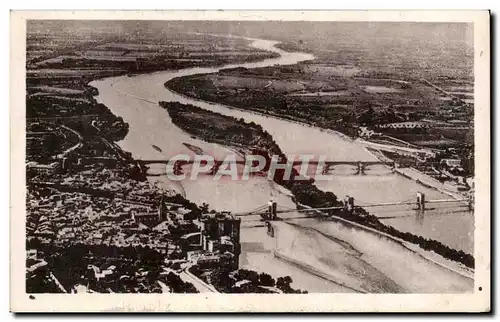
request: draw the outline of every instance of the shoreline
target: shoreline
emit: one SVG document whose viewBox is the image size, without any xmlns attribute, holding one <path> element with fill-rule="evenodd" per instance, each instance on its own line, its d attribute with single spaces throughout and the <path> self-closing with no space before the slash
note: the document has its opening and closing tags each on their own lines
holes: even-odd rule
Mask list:
<svg viewBox="0 0 500 322">
<path fill-rule="evenodd" d="M 193 97 L 177 91 L 173 89 L 167 85 L 172 80 L 189 76 L 180 76 L 172 79 L 164 83 L 165 88 L 170 91 L 184 98 L 192 100 L 199 102 L 206 103 L 210 105 L 215 104 L 222 106 L 226 108 L 270 118 L 278 119 L 284 121 L 290 122 L 305 127 L 313 128 L 323 132 L 336 135 L 345 140 L 351 142 L 355 142 L 355 139 L 341 132 L 335 130 L 322 128 L 312 124 L 294 119 L 293 117 L 282 116 L 273 114 L 265 113 L 257 110 L 251 109 L 246 109 L 238 107 L 228 105 L 221 103 L 210 101 L 204 100 L 200 98 Z"/>
<path fill-rule="evenodd" d="M 170 91 L 184 98 L 209 104 L 216 104 L 231 109 L 249 113 L 259 115 L 264 117 L 273 118 L 297 124 L 301 126 L 317 129 L 317 130 L 338 136 L 343 139 L 350 142 L 356 142 L 356 139 L 338 131 L 319 127 L 309 123 L 296 120 L 292 117 L 280 116 L 272 114 L 260 112 L 260 111 L 252 109 L 246 109 L 206 100 L 184 94 L 173 89 L 167 85 L 171 80 L 163 84 Z M 447 189 L 437 185 L 428 184 L 417 178 L 405 173 L 400 168 L 395 168 L 395 172 L 409 180 L 413 181 L 424 187 L 435 190 L 439 192 L 447 195 L 457 200 L 460 200 L 464 198 L 459 192 L 455 193 L 448 190 Z M 416 169 L 411 168 L 424 178 L 432 181 L 432 178 Z M 366 150 L 377 159 L 380 160 L 380 158 L 364 147 Z M 172 79 L 182 78 L 188 76 L 181 76 Z"/>
<path fill-rule="evenodd" d="M 372 228 L 345 219 L 334 215 L 327 216 L 323 213 L 318 210 L 314 212 L 316 212 L 327 219 L 334 219 L 334 221 L 343 223 L 347 226 L 353 227 L 371 233 L 380 237 L 383 237 L 399 244 L 408 250 L 437 265 L 449 270 L 464 277 L 474 280 L 474 276 L 469 275 L 467 271 L 472 270 L 474 274 L 474 269 L 468 267 L 464 268 L 459 265 L 457 269 L 450 267 L 443 263 L 441 263 L 425 255 L 424 251 L 419 251 L 408 246 L 413 244 L 417 249 L 424 250 L 416 244 L 411 243 L 399 238 Z M 460 265 L 459 262 L 447 259 L 436 253 L 432 251 L 430 251 L 441 257 L 446 260 L 451 261 Z M 300 206 L 307 208 L 312 208 L 308 206 L 300 204 Z"/>
<path fill-rule="evenodd" d="M 291 264 L 304 271 L 313 275 L 321 278 L 345 288 L 355 291 L 356 293 L 367 294 L 370 292 L 350 286 L 336 280 L 329 274 L 321 271 L 308 264 L 292 258 L 277 250 L 273 250 L 273 255 L 280 260 Z"/>
<path fill-rule="evenodd" d="M 251 113 L 263 116 L 269 118 L 278 118 L 285 121 L 290 122 L 301 125 L 301 126 L 306 127 L 315 128 L 323 132 L 331 133 L 336 135 L 345 140 L 353 141 L 352 139 L 344 134 L 334 130 L 319 128 L 313 125 L 284 117 L 279 117 L 271 114 L 263 113 L 258 111 L 250 110 L 243 109 L 221 104 L 229 109 L 233 109 L 242 111 L 247 113 Z M 206 101 L 183 94 L 171 89 L 165 84 L 169 83 L 167 82 L 163 84 L 168 90 L 182 97 L 184 97 L 190 100 L 196 101 L 205 102 L 210 105 L 215 104 L 219 104 L 214 102 Z M 159 71 L 156 73 L 160 73 L 164 71 Z M 350 224 L 354 223 L 349 221 Z M 184 75 L 179 77 L 185 77 Z"/>
<path fill-rule="evenodd" d="M 405 168 L 401 168 L 395 167 L 394 172 L 398 175 L 402 176 L 407 179 L 413 181 L 422 186 L 439 192 L 447 195 L 458 201 L 462 201 L 466 197 L 462 194 L 449 191 L 445 188 L 443 188 L 441 183 L 435 181 L 435 179 L 413 167 Z M 433 184 L 424 182 L 415 176 L 407 173 L 402 169 L 409 169 L 417 173 L 415 174 L 436 184 Z M 365 147 L 365 149 L 376 158 L 381 161 L 387 161 L 382 158 L 385 158 L 392 161 L 393 160 L 386 158 L 383 154 L 379 156 L 370 150 L 375 148 Z"/>
<path fill-rule="evenodd" d="M 450 247 L 437 240 L 424 238 L 423 236 L 403 232 L 383 223 L 380 219 L 366 211 L 363 207 L 356 207 L 354 213 L 345 213 L 339 209 L 336 218 L 344 217 L 344 220 L 362 225 L 370 229 L 374 228 L 381 233 L 386 234 L 416 245 L 423 249 L 431 249 L 437 254 L 444 258 L 461 263 L 471 268 L 475 265 L 473 256 L 462 251 Z M 293 199 L 299 207 L 305 202 L 308 206 L 315 207 L 324 207 L 324 204 L 329 204 L 329 207 L 341 205 L 334 194 L 329 195 L 315 186 L 313 190 L 319 194 L 320 198 L 314 201 L 309 201 L 312 191 L 308 191 L 308 185 L 297 185 L 290 181 L 274 178 L 274 182 L 283 187 L 293 191 Z M 184 111 L 191 109 L 191 113 L 201 113 L 205 118 L 213 114 L 227 122 L 232 122 L 241 126 L 255 128 L 255 127 L 241 119 L 212 111 L 189 104 L 174 102 L 161 102 L 161 106 L 168 109 L 168 104 L 173 104 L 175 108 Z M 183 126 L 183 124 L 187 124 L 185 120 L 177 123 L 169 110 L 170 115 L 173 119 L 173 123 L 189 134 L 197 133 L 191 126 Z M 267 153 L 283 155 L 279 146 L 275 142 L 270 147 L 266 149 Z M 273 142 L 274 141 L 268 133 L 267 138 Z M 202 128 L 206 130 L 208 122 Z M 258 132 L 263 130 L 258 127 L 257 127 Z M 208 141 L 212 141 L 209 137 Z"/>
<path fill-rule="evenodd" d="M 465 196 L 459 193 L 455 193 L 450 191 L 445 188 L 443 188 L 441 184 L 435 184 L 429 183 L 434 182 L 433 178 L 412 167 L 407 168 L 395 168 L 395 172 L 400 175 L 410 180 L 414 181 L 423 186 L 427 188 L 435 190 L 439 192 L 447 195 L 458 201 L 464 201 Z M 403 170 L 408 169 L 415 172 L 417 173 L 413 175 L 408 173 Z M 425 182 L 421 180 L 422 178 L 430 181 L 430 182 Z M 422 176 L 419 180 L 418 176 Z"/>
</svg>

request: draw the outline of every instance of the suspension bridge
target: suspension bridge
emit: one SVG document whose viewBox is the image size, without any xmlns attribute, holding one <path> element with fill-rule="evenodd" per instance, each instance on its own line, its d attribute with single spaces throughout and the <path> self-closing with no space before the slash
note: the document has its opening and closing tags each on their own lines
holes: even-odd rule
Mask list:
<svg viewBox="0 0 500 322">
<path fill-rule="evenodd" d="M 348 196 L 342 201 L 342 205 L 325 207 L 300 207 L 294 208 L 278 205 L 276 201 L 271 200 L 269 203 L 260 206 L 250 211 L 232 214 L 236 217 L 259 216 L 267 220 L 280 220 L 279 214 L 292 213 L 314 213 L 323 212 L 325 217 L 328 217 L 330 211 L 340 210 L 347 211 L 352 213 L 355 208 L 354 198 Z M 418 192 L 416 195 L 411 197 L 406 200 L 395 202 L 376 203 L 364 204 L 359 205 L 360 208 L 370 209 L 379 207 L 414 206 L 413 210 L 417 211 L 421 214 L 424 214 L 426 210 L 430 211 L 435 209 L 426 206 L 428 205 L 437 204 L 459 204 L 452 206 L 471 212 L 473 211 L 473 197 L 461 199 L 439 199 L 425 200 L 425 194 Z M 311 218 L 311 216 L 300 216 L 298 217 L 287 217 L 286 220 L 293 219 L 298 219 Z"/>
</svg>

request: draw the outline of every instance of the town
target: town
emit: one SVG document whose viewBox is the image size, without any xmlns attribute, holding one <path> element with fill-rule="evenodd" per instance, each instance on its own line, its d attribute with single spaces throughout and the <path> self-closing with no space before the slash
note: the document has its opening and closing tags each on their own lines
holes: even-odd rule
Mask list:
<svg viewBox="0 0 500 322">
<path fill-rule="evenodd" d="M 80 37 L 71 40 L 63 34 L 28 34 L 28 46 L 26 166 L 27 185 L 26 208 L 26 250 L 27 254 L 26 289 L 27 293 L 78 293 L 82 292 L 119 293 L 194 293 L 206 291 L 284 293 L 299 292 L 290 287 L 291 277 L 284 276 L 276 283 L 268 273 L 239 269 L 240 241 L 240 220 L 229 213 L 209 210 L 207 204 L 196 205 L 174 191 L 166 190 L 149 181 L 146 175 L 147 167 L 134 161 L 130 153 L 121 149 L 116 143 L 128 134 L 128 124 L 94 99 L 99 90 L 87 84 L 93 79 L 105 76 L 134 73 L 165 68 L 170 69 L 227 63 L 234 59 L 241 61 L 271 57 L 270 53 L 247 50 L 244 42 L 236 41 L 229 47 L 187 35 L 179 42 L 197 52 L 189 59 L 170 56 L 169 66 L 160 66 L 160 59 L 156 60 L 154 67 L 144 65 L 133 53 L 140 54 L 142 49 L 151 54 L 157 50 L 137 43 L 121 44 L 104 28 L 100 28 L 102 38 Z M 112 54 L 119 46 L 130 58 L 117 60 Z M 184 53 L 187 48 L 170 43 L 164 46 Z M 62 52 L 75 51 L 76 57 L 65 57 Z M 198 53 L 197 48 L 210 48 L 209 52 Z M 238 56 L 232 55 L 235 50 L 244 50 Z M 217 54 L 229 49 L 229 55 Z M 219 278 L 225 278 L 219 284 L 214 281 Z M 92 52 L 82 50 L 93 48 Z"/>
</svg>

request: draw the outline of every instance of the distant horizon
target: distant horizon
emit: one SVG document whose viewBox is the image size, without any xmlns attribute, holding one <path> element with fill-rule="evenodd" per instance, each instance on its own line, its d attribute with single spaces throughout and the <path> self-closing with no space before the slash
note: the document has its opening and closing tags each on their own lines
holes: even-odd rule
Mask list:
<svg viewBox="0 0 500 322">
<path fill-rule="evenodd" d="M 140 30 L 146 26 L 154 31 L 158 29 L 180 32 L 195 32 L 210 33 L 215 31 L 222 33 L 259 36 L 256 33 L 267 34 L 285 32 L 290 33 L 289 27 L 311 27 L 301 31 L 297 34 L 306 34 L 310 32 L 321 34 L 325 32 L 332 32 L 323 27 L 357 26 L 357 29 L 339 30 L 341 31 L 354 31 L 358 29 L 368 30 L 375 34 L 366 36 L 383 36 L 383 33 L 392 33 L 389 27 L 396 28 L 391 36 L 402 37 L 415 36 L 419 32 L 425 32 L 425 36 L 433 35 L 435 37 L 443 36 L 443 40 L 447 40 L 451 35 L 453 40 L 462 40 L 469 45 L 473 46 L 473 24 L 462 22 L 418 22 L 368 21 L 240 21 L 206 20 L 193 21 L 187 20 L 27 20 L 27 33 L 35 32 L 30 28 L 39 28 L 45 25 L 57 24 L 56 28 L 66 27 L 72 29 L 76 28 L 95 27 L 103 23 L 102 28 L 117 28 L 117 32 L 121 29 Z M 287 31 L 281 28 L 270 30 L 266 27 L 271 24 L 277 26 L 288 26 Z M 267 25 L 262 31 L 257 27 Z M 420 27 L 427 30 L 416 30 L 415 27 Z M 360 28 L 364 24 L 369 28 Z M 182 31 L 178 28 L 187 28 Z"/>
<path fill-rule="evenodd" d="M 313 21 L 230 21 L 130 20 L 30 20 L 27 23 L 27 36 L 51 33 L 90 37 L 115 36 L 126 35 L 147 41 L 169 41 L 173 35 L 196 33 L 231 35 L 272 40 L 287 43 L 299 43 L 303 48 L 313 51 L 316 57 L 327 59 L 333 62 L 340 61 L 362 66 L 376 59 L 381 66 L 391 66 L 392 70 L 412 68 L 418 73 L 424 73 L 428 76 L 455 75 L 473 80 L 474 76 L 474 56 L 473 23 L 451 22 L 440 23 L 432 22 L 376 22 L 328 21 L 321 22 Z"/>
</svg>

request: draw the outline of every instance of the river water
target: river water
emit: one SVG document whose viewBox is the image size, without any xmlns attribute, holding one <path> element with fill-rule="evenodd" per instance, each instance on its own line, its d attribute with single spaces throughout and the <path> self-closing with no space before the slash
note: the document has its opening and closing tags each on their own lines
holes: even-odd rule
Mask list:
<svg viewBox="0 0 500 322">
<path fill-rule="evenodd" d="M 290 275 L 294 281 L 294 286 L 312 292 L 463 292 L 472 290 L 473 281 L 427 261 L 398 244 L 357 229 L 343 227 L 340 223 L 322 222 L 312 219 L 296 221 L 297 225 L 281 227 L 282 235 L 295 237 L 275 239 L 268 236 L 256 217 L 243 218 L 241 267 L 268 272 L 275 276 Z M 165 71 L 129 77 L 125 76 L 103 79 L 91 83 L 100 91 L 97 99 L 131 126 L 125 139 L 118 144 L 139 159 L 164 159 L 180 153 L 194 155 L 184 143 L 196 146 L 219 159 L 235 152 L 223 146 L 209 143 L 191 137 L 172 124 L 169 114 L 158 105 L 158 101 L 175 101 L 194 105 L 226 115 L 244 119 L 259 124 L 272 135 L 277 143 L 287 155 L 311 154 L 315 156 L 326 155 L 328 160 L 353 161 L 377 160 L 363 145 L 331 132 L 275 118 L 184 97 L 166 89 L 164 83 L 176 77 L 216 72 L 222 68 L 244 67 L 251 68 L 294 63 L 315 58 L 310 54 L 284 52 L 274 47 L 276 41 L 254 40 L 251 46 L 279 53 L 282 57 L 253 63 L 237 64 L 216 68 L 190 68 L 177 71 Z M 195 203 L 207 202 L 212 209 L 240 212 L 250 211 L 268 202 L 271 195 L 281 206 L 294 208 L 289 192 L 264 178 L 254 177 L 247 181 L 214 180 L 209 176 L 203 176 L 194 181 L 170 182 L 165 176 L 151 178 L 183 194 Z M 429 199 L 450 199 L 445 195 L 417 184 L 384 168 L 368 170 L 365 176 L 348 175 L 351 169 L 334 169 L 335 175 L 331 181 L 317 181 L 318 188 L 331 191 L 340 197 L 347 194 L 356 197 L 356 203 L 361 205 L 379 202 L 405 201 L 413 198 L 417 191 L 424 191 Z M 437 239 L 450 246 L 472 252 L 472 217 L 456 205 L 452 208 L 436 205 L 423 216 L 416 216 L 410 207 L 374 209 L 373 212 L 398 229 Z M 279 250 L 286 256 L 321 267 L 322 274 L 312 273 L 299 265 L 273 255 L 273 250 Z M 285 216 L 300 216 L 296 212 Z"/>
</svg>

